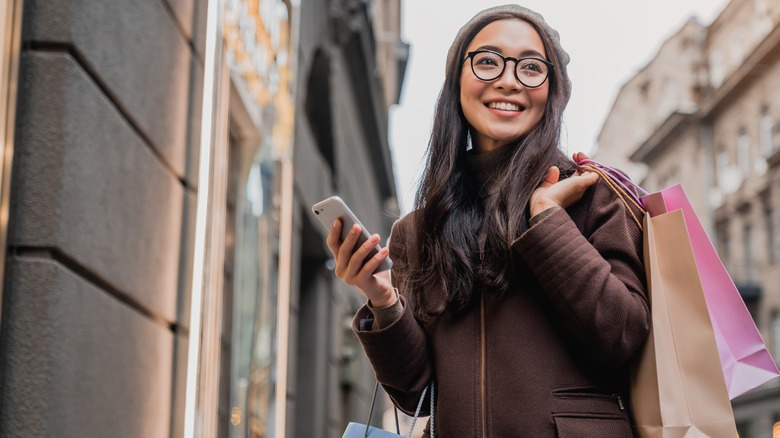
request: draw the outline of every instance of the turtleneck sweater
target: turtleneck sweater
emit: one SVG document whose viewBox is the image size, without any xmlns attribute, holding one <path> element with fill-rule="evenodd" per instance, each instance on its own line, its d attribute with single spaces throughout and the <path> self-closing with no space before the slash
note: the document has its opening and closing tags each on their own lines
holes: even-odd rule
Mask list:
<svg viewBox="0 0 780 438">
<path fill-rule="evenodd" d="M 477 184 L 479 184 L 481 188 L 479 192 L 480 197 L 485 201 L 496 196 L 499 192 L 501 188 L 502 175 L 506 170 L 507 166 L 512 154 L 517 147 L 514 145 L 508 145 L 489 151 L 480 153 L 476 151 L 470 155 L 470 160 L 474 173 Z"/>
</svg>

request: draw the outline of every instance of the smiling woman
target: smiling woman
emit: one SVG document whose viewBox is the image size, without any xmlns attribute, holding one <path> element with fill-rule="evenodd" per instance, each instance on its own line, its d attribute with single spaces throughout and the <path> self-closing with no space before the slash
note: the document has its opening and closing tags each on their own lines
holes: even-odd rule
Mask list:
<svg viewBox="0 0 780 438">
<path fill-rule="evenodd" d="M 595 174 L 581 172 L 576 163 L 586 157 L 578 152 L 571 161 L 560 150 L 561 116 L 572 91 L 566 68 L 569 60 L 557 34 L 539 14 L 514 4 L 481 11 L 460 30 L 448 53 L 444 83 L 438 99 L 425 168 L 414 211 L 395 223 L 388 250 L 393 262 L 392 275 L 373 271 L 389 255 L 386 250 L 367 258 L 379 235 L 356 247 L 358 228 L 342 240 L 339 221 L 332 227 L 327 243 L 335 258 L 335 275 L 364 294 L 369 303 L 358 311 L 352 325 L 385 390 L 400 409 L 412 414 L 429 382 L 435 382 L 435 430 L 443 436 L 624 437 L 633 435 L 624 403 L 628 385 L 628 363 L 647 337 L 649 320 L 644 270 L 641 260 L 642 236 L 623 204 Z M 434 436 L 432 421 L 425 435 Z"/>
</svg>

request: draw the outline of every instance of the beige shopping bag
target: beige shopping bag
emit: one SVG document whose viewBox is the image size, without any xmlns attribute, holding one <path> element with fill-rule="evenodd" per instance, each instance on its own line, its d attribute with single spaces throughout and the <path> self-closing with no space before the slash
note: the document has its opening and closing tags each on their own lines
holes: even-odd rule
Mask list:
<svg viewBox="0 0 780 438">
<path fill-rule="evenodd" d="M 652 313 L 652 330 L 636 362 L 632 380 L 631 397 L 633 420 L 636 433 L 642 438 L 707 437 L 737 437 L 737 432 L 713 330 L 682 210 L 677 210 L 654 217 L 645 214 L 644 227 L 644 255 Z"/>
</svg>

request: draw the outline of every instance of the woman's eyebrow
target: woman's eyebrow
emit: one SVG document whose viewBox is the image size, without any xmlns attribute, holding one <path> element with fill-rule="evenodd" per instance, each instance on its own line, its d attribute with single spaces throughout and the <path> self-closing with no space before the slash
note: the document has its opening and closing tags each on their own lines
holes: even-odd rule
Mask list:
<svg viewBox="0 0 780 438">
<path fill-rule="evenodd" d="M 525 57 L 536 57 L 546 59 L 546 56 L 539 52 L 535 50 L 531 49 L 526 49 L 521 52 L 518 57 L 520 58 Z M 484 45 L 477 47 L 474 51 L 484 50 L 488 50 L 496 52 L 503 55 L 503 51 L 499 47 L 491 45 Z"/>
</svg>

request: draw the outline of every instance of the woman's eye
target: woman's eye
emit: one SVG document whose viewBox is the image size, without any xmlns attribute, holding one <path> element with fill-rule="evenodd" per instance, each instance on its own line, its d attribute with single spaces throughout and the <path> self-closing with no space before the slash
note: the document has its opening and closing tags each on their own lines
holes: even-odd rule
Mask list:
<svg viewBox="0 0 780 438">
<path fill-rule="evenodd" d="M 489 57 L 486 57 L 482 58 L 478 58 L 477 60 L 477 64 L 480 65 L 494 66 L 498 65 L 497 61 L 494 59 Z"/>
<path fill-rule="evenodd" d="M 523 62 L 520 67 L 523 71 L 527 72 L 536 73 L 541 73 L 545 70 L 544 69 L 540 62 L 532 61 L 526 61 L 528 62 Z"/>
</svg>

